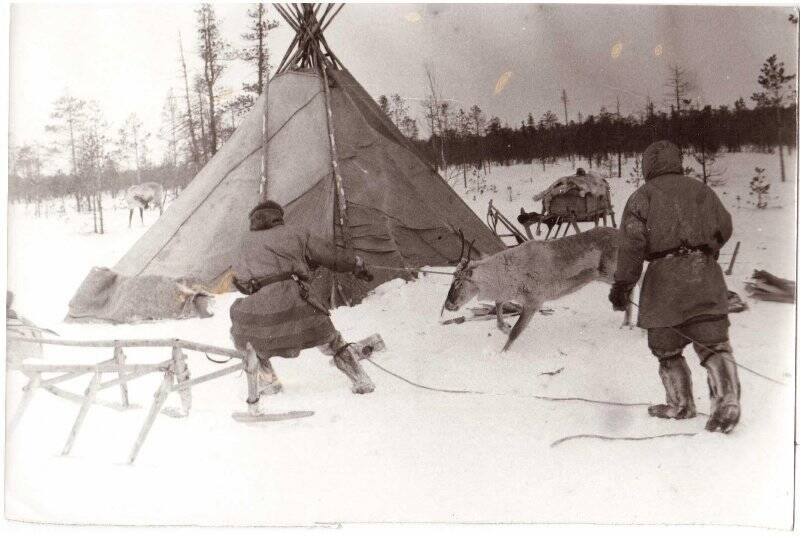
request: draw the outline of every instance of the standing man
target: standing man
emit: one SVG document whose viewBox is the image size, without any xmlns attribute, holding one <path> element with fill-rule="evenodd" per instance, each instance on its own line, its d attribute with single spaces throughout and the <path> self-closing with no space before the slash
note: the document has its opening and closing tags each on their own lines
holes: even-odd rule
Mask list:
<svg viewBox="0 0 800 537">
<path fill-rule="evenodd" d="M 696 415 L 689 367 L 681 352 L 691 341 L 703 367 L 707 370 L 711 404 L 706 430 L 728 433 L 737 425 L 740 415 L 740 385 L 729 339 L 727 290 L 722 271 L 716 260 L 720 249 L 732 235 L 731 217 L 711 188 L 697 180 L 684 175 L 679 148 L 666 140 L 649 145 L 643 155 L 642 164 L 645 183 L 632 194 L 626 205 L 621 224 L 618 264 L 609 298 L 615 310 L 624 311 L 631 290 L 639 279 L 644 261 L 650 262 L 641 287 L 639 326 L 648 330 L 648 346 L 659 361 L 659 373 L 666 392 L 666 403 L 649 407 L 649 415 L 662 418 L 687 419 Z"/>
<path fill-rule="evenodd" d="M 230 310 L 232 324 L 231 333 L 237 349 L 244 350 L 249 343 L 256 351 L 259 361 L 258 381 L 260 394 L 279 392 L 282 387 L 270 363 L 270 357 L 277 356 L 292 358 L 297 357 L 301 350 L 317 346 L 323 353 L 333 356 L 335 365 L 353 382 L 352 391 L 358 394 L 365 394 L 374 391 L 374 385 L 359 363 L 357 351 L 344 341 L 331 322 L 327 308 L 314 296 L 307 284 L 314 269 L 320 266 L 339 272 L 351 272 L 360 279 L 371 282 L 372 278 L 361 258 L 348 251 L 337 250 L 334 246 L 311 236 L 307 230 L 283 223 L 283 208 L 275 201 L 265 201 L 257 205 L 250 213 L 250 231 L 243 235 L 238 256 L 233 267 L 235 286 L 248 297 L 236 299 Z M 247 401 L 253 407 L 257 401 Z"/>
</svg>

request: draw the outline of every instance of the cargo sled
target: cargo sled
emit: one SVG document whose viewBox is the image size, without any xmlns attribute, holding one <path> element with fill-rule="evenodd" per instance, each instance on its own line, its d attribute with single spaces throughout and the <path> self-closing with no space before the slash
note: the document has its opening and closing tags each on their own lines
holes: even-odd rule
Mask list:
<svg viewBox="0 0 800 537">
<path fill-rule="evenodd" d="M 602 219 L 602 226 L 607 226 L 609 218 L 612 226 L 616 227 L 615 215 L 611 201 L 610 188 L 606 180 L 601 176 L 593 172 L 585 172 L 579 167 L 577 174 L 560 178 L 546 189 L 535 196 L 534 201 L 542 201 L 542 213 L 526 212 L 523 207 L 517 221 L 524 226 L 528 238 L 534 238 L 529 228 L 536 223 L 536 236 L 541 235 L 541 225 L 544 224 L 548 229 L 545 239 L 558 237 L 562 227 L 566 226 L 562 235 L 566 235 L 570 228 L 579 233 L 578 223 L 591 222 L 597 227 Z"/>
</svg>

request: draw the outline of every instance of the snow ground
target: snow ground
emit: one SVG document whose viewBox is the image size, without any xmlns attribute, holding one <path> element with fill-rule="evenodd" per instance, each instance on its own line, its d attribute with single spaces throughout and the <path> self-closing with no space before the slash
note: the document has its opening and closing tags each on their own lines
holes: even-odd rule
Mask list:
<svg viewBox="0 0 800 537">
<path fill-rule="evenodd" d="M 443 326 L 436 323 L 449 278 L 432 275 L 411 283 L 387 282 L 360 306 L 333 311 L 335 325 L 350 340 L 381 332 L 389 350 L 376 356 L 376 362 L 416 382 L 442 388 L 481 391 L 485 394 L 451 394 L 417 389 L 365 363 L 378 389 L 367 397 L 350 394 L 348 380 L 314 349 L 293 360 L 272 360 L 285 390 L 266 400 L 269 411 L 314 410 L 313 418 L 245 426 L 230 419 L 230 412 L 244 410 L 245 378 L 236 374 L 195 388 L 193 412 L 185 420 L 160 416 L 133 467 L 124 463 L 160 380 L 154 375 L 130 383 L 130 399 L 141 408 L 121 413 L 102 407 L 92 408 L 70 456 L 59 455 L 79 407 L 39 391 L 6 447 L 6 516 L 16 519 L 70 523 L 283 525 L 362 521 L 699 523 L 706 522 L 788 528 L 792 522 L 793 480 L 794 310 L 790 305 L 749 301 L 750 310 L 732 316 L 732 341 L 738 361 L 785 383 L 777 386 L 741 370 L 743 413 L 741 425 L 729 436 L 703 432 L 704 417 L 681 422 L 649 419 L 644 406 L 616 406 L 578 401 L 547 401 L 533 396 L 590 398 L 604 401 L 646 404 L 663 400 L 655 359 L 648 355 L 644 331 L 620 329 L 621 314 L 610 311 L 606 286 L 596 283 L 551 305 L 554 315 L 537 316 L 509 353 L 499 354 L 505 338 L 490 321 Z M 91 217 L 51 209 L 49 217 L 34 218 L 32 208 L 10 208 L 9 281 L 17 312 L 67 338 L 176 337 L 230 347 L 228 307 L 236 295 L 218 296 L 214 318 L 120 326 L 63 324 L 66 304 L 91 266 L 113 264 L 145 230 L 140 225 L 127 229 L 127 211 L 120 208 L 107 214 L 107 236 L 92 235 Z M 726 254 L 739 239 L 743 245 L 728 286 L 745 297 L 743 282 L 757 267 L 788 278 L 795 274 L 795 183 L 774 183 L 770 208 L 760 211 L 747 204 L 749 179 L 756 164 L 776 178 L 778 160 L 774 155 L 736 154 L 723 159 L 729 183 L 716 189 L 734 216 L 735 233 Z M 457 189 L 482 218 L 489 199 L 513 220 L 521 207 L 539 210 L 530 197 L 560 176 L 573 172 L 570 163 L 562 162 L 542 172 L 541 165 L 494 167 L 487 181 L 499 191 L 480 196 Z M 48 362 L 92 362 L 110 358 L 110 351 L 47 348 Z M 695 436 L 633 441 L 577 438 L 552 446 L 557 440 L 574 435 L 648 436 L 695 432 Z M 708 410 L 705 373 L 688 350 L 699 411 Z M 13 371 L 7 378 L 7 413 L 17 406 L 25 379 Z M 619 217 L 633 185 L 611 178 L 613 200 Z M 130 362 L 153 362 L 168 358 L 168 349 L 128 352 Z M 221 367 L 192 352 L 188 363 L 194 377 Z M 69 387 L 82 393 L 89 378 L 81 378 Z M 112 389 L 101 396 L 108 401 L 119 395 Z"/>
</svg>

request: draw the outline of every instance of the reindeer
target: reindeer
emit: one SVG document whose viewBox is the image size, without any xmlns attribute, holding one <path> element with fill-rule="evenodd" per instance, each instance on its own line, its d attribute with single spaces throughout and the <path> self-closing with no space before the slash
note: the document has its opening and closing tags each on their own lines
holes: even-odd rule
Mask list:
<svg viewBox="0 0 800 537">
<path fill-rule="evenodd" d="M 143 226 L 143 215 L 144 209 L 148 209 L 151 203 L 158 207 L 160 217 L 163 213 L 163 206 L 166 198 L 164 189 L 159 183 L 153 182 L 146 182 L 140 184 L 134 185 L 128 188 L 125 194 L 125 201 L 129 210 L 129 229 L 132 224 L 133 211 L 137 208 L 139 209 L 141 222 Z"/>
<path fill-rule="evenodd" d="M 598 227 L 583 233 L 550 241 L 530 241 L 476 261 L 471 260 L 472 242 L 467 246 L 465 255 L 465 241 L 462 234 L 462 252 L 444 306 L 448 311 L 456 311 L 473 298 L 495 301 L 497 312 L 497 327 L 509 336 L 502 351 L 508 350 L 520 334 L 529 324 L 534 314 L 545 302 L 557 299 L 574 292 L 593 281 L 601 281 L 611 284 L 616 267 L 618 244 L 618 230 L 606 227 Z M 519 318 L 512 329 L 503 319 L 503 304 L 513 301 L 522 307 Z"/>
</svg>

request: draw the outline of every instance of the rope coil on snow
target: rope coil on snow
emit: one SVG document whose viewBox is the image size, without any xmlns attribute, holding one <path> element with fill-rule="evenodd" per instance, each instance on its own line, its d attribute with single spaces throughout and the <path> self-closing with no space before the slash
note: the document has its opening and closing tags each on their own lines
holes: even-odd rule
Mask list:
<svg viewBox="0 0 800 537">
<path fill-rule="evenodd" d="M 597 439 L 609 441 L 635 441 L 648 440 L 671 437 L 693 437 L 698 433 L 667 433 L 652 436 L 630 437 L 615 437 L 592 434 L 582 434 L 564 437 L 551 443 L 550 448 L 555 447 L 571 440 L 582 439 Z"/>
</svg>

